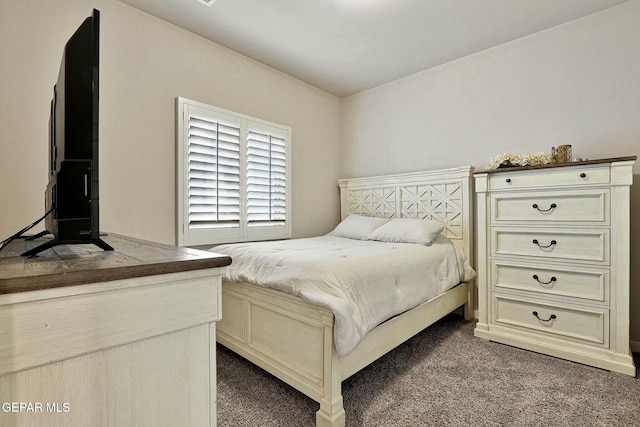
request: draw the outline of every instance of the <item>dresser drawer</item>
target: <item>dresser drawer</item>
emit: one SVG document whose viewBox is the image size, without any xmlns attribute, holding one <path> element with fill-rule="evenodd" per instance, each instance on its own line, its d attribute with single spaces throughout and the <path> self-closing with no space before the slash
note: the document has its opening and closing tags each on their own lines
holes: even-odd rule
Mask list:
<svg viewBox="0 0 640 427">
<path fill-rule="evenodd" d="M 609 167 L 597 166 L 576 166 L 544 170 L 544 173 L 539 173 L 540 170 L 506 172 L 493 174 L 489 178 L 489 190 L 523 189 L 532 188 L 570 187 L 609 184 L 610 180 L 610 171 Z"/>
<path fill-rule="evenodd" d="M 16 304 L 0 304 L 0 325 L 9 325 L 8 339 L 0 339 L 0 375 L 65 359 L 216 321 L 220 318 L 220 282 L 219 269 L 208 269 L 99 283 L 109 290 L 74 295 L 75 288 L 81 293 L 83 286 L 59 288 L 60 292 L 70 292 L 69 296 L 61 296 L 24 302 Z M 0 337 L 4 337 L 4 330 L 0 327 Z"/>
<path fill-rule="evenodd" d="M 525 256 L 543 259 L 556 259 L 594 262 L 605 265 L 609 264 L 609 229 L 569 229 L 559 228 L 554 230 L 550 229 L 520 229 L 493 227 L 491 247 L 493 256 Z"/>
<path fill-rule="evenodd" d="M 609 270 L 559 266 L 553 266 L 529 263 L 525 264 L 504 262 L 505 261 L 493 261 L 491 267 L 492 286 L 496 289 L 505 289 L 520 290 L 549 295 L 563 296 L 600 302 L 608 302 L 609 292 Z"/>
<path fill-rule="evenodd" d="M 605 226 L 609 221 L 608 209 L 609 199 L 609 190 L 583 190 L 581 191 L 556 191 L 552 192 L 516 193 L 511 192 L 492 194 L 491 198 L 492 212 L 492 219 L 493 223 L 506 222 L 525 221 L 529 223 L 586 222 Z"/>
<path fill-rule="evenodd" d="M 579 340 L 587 343 L 608 346 L 609 314 L 607 309 L 589 308 L 584 308 L 567 305 L 560 305 L 543 303 L 535 300 L 522 300 L 500 295 L 494 295 L 494 305 L 493 322 L 505 326 L 515 326 L 531 330 Z"/>
</svg>

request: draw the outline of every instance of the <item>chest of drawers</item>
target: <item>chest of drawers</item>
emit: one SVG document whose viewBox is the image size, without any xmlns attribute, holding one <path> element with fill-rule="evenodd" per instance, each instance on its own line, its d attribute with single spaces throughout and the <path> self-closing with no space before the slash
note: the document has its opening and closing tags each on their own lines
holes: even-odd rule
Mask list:
<svg viewBox="0 0 640 427">
<path fill-rule="evenodd" d="M 512 168 L 480 172 L 475 175 L 478 230 L 478 322 L 474 333 L 478 337 L 634 376 L 636 372 L 629 346 L 629 268 L 630 194 L 635 156 L 539 167 Z"/>
</svg>

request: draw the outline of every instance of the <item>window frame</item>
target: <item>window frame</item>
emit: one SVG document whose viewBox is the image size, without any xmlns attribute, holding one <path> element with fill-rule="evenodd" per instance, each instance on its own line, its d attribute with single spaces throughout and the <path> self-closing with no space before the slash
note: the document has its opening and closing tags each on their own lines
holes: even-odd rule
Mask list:
<svg viewBox="0 0 640 427">
<path fill-rule="evenodd" d="M 176 97 L 176 241 L 178 246 L 214 245 L 225 243 L 285 239 L 291 237 L 291 127 L 282 125 L 181 97 Z M 226 226 L 204 227 L 198 228 L 190 227 L 189 180 L 189 119 L 194 116 L 207 116 L 206 120 L 221 119 L 238 124 L 240 131 L 239 151 L 240 159 L 240 221 L 238 227 Z M 275 137 L 284 139 L 285 161 L 285 205 L 284 224 L 279 221 L 277 225 L 248 225 L 247 154 L 247 138 L 250 131 L 273 134 Z"/>
</svg>

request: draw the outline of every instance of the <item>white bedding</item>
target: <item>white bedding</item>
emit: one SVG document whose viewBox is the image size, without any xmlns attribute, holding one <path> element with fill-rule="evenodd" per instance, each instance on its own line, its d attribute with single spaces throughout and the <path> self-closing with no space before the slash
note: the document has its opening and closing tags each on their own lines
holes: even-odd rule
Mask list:
<svg viewBox="0 0 640 427">
<path fill-rule="evenodd" d="M 319 237 L 268 242 L 244 243 L 231 244 L 214 247 L 211 251 L 231 256 L 233 262 L 226 270 L 226 280 L 241 281 L 275 289 L 299 296 L 313 303 L 329 308 L 335 315 L 336 347 L 341 357 L 349 353 L 369 331 L 382 322 L 432 298 L 462 282 L 470 280 L 476 275 L 465 259 L 462 250 L 441 234 L 431 246 L 403 243 L 390 243 L 356 240 L 329 235 Z"/>
</svg>

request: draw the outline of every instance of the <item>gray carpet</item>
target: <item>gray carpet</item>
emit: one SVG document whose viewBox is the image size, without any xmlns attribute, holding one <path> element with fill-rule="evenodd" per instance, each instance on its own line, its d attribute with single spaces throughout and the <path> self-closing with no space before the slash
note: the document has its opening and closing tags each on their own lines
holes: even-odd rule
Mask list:
<svg viewBox="0 0 640 427">
<path fill-rule="evenodd" d="M 459 316 L 451 314 L 342 383 L 347 426 L 640 426 L 640 380 L 619 374 L 479 339 L 473 336 L 474 323 L 466 322 Z M 218 425 L 224 427 L 241 426 L 313 427 L 318 404 L 274 377 L 218 345 Z M 634 353 L 636 365 L 640 367 L 640 356 Z"/>
</svg>

